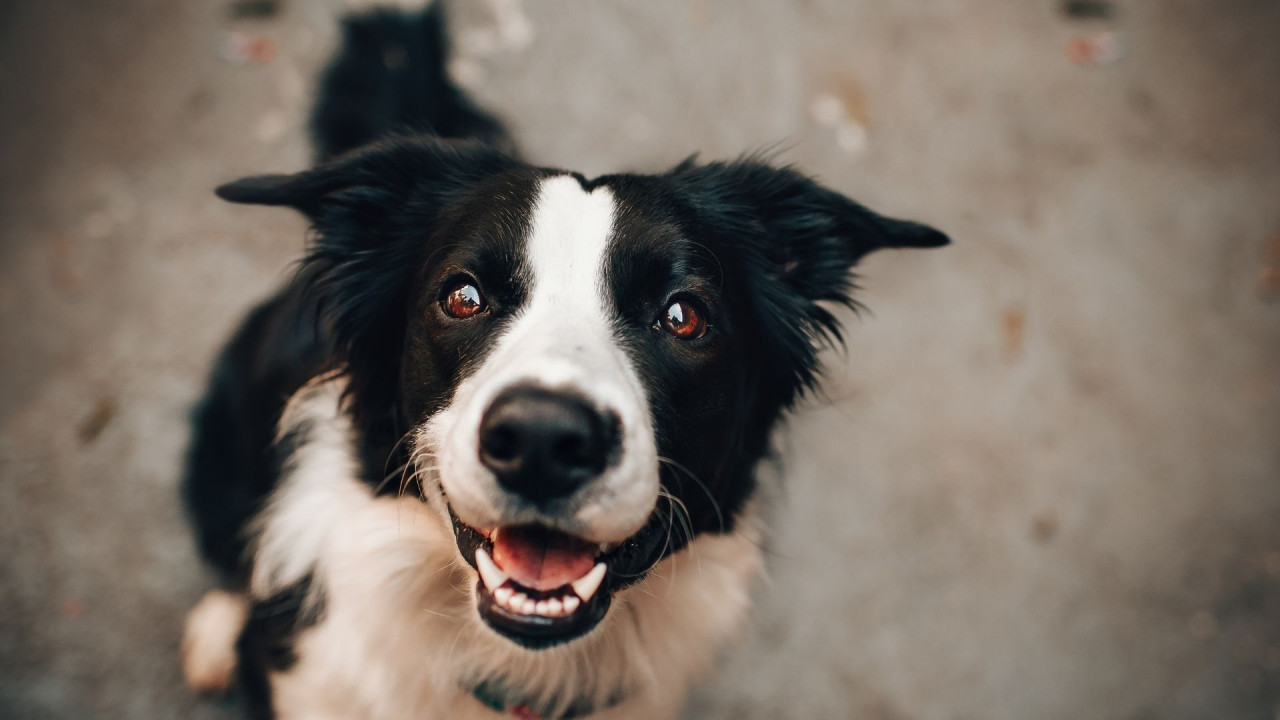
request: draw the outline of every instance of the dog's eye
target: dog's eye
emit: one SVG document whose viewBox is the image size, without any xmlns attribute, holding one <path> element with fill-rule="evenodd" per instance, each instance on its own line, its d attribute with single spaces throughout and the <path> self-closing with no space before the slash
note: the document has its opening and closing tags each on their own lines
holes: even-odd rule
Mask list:
<svg viewBox="0 0 1280 720">
<path fill-rule="evenodd" d="M 688 299 L 674 299 L 665 310 L 660 320 L 661 327 L 669 333 L 680 339 L 685 340 L 697 339 L 705 335 L 708 326 L 705 319 L 705 313 L 697 303 Z"/>
<path fill-rule="evenodd" d="M 470 318 L 486 310 L 486 301 L 474 283 L 468 280 L 460 280 L 451 285 L 442 298 L 441 305 L 445 313 L 451 317 L 459 319 L 465 319 Z"/>
</svg>

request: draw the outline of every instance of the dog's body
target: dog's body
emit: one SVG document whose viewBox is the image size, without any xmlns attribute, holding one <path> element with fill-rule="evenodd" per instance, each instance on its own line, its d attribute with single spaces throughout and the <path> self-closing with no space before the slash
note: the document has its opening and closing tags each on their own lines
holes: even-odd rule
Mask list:
<svg viewBox="0 0 1280 720">
<path fill-rule="evenodd" d="M 251 315 L 223 355 L 198 418 L 185 491 L 202 550 L 231 586 L 203 600 L 190 617 L 183 658 L 189 682 L 200 689 L 224 689 L 234 669 L 254 716 L 309 718 L 673 717 L 689 686 L 746 615 L 750 586 L 761 570 L 760 484 L 770 431 L 816 375 L 816 347 L 837 325 L 820 301 L 851 303 L 849 269 L 862 255 L 882 247 L 933 247 L 947 239 L 925 226 L 883 218 L 795 173 L 752 160 L 703 166 L 689 161 L 662 175 L 614 175 L 595 179 L 520 163 L 499 123 L 469 104 L 443 77 L 443 39 L 437 13 L 413 17 L 384 13 L 348 22 L 346 47 L 327 77 L 314 124 L 323 164 L 300 175 L 250 178 L 219 189 L 231 201 L 292 206 L 312 218 L 316 238 L 297 280 Z M 485 142 L 450 142 L 440 136 L 472 137 Z M 404 128 L 426 134 L 390 137 Z"/>
</svg>

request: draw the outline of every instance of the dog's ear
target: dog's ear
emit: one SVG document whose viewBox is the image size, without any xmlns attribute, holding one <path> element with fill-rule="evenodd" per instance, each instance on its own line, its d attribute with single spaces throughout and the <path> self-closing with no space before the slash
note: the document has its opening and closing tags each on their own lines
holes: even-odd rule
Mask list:
<svg viewBox="0 0 1280 720">
<path fill-rule="evenodd" d="M 322 221 L 327 211 L 334 209 L 349 210 L 412 195 L 436 196 L 513 166 L 516 162 L 497 150 L 477 143 L 426 137 L 407 137 L 386 140 L 300 173 L 251 176 L 218 187 L 215 192 L 220 198 L 235 203 L 293 207 L 316 221 Z"/>
<path fill-rule="evenodd" d="M 383 404 L 398 374 L 399 354 L 404 332 L 406 299 L 441 211 L 454 199 L 518 163 L 500 152 L 479 144 L 426 138 L 402 138 L 380 142 L 368 148 L 296 174 L 252 176 L 217 188 L 217 195 L 230 202 L 292 207 L 308 215 L 314 229 L 297 280 L 306 304 L 331 348 L 333 364 L 349 369 L 357 404 Z"/>
<path fill-rule="evenodd" d="M 883 216 L 789 168 L 777 168 L 755 159 L 700 165 L 689 159 L 668 174 L 681 190 L 681 195 L 708 224 L 704 229 L 743 249 L 746 274 L 768 342 L 798 389 L 814 384 L 816 369 L 816 349 L 825 341 L 841 342 L 841 330 L 835 316 L 820 303 L 825 301 L 857 308 L 852 268 L 867 254 L 883 248 L 933 248 L 949 244 L 948 236 L 926 225 Z"/>
<path fill-rule="evenodd" d="M 736 226 L 742 226 L 743 236 L 765 241 L 762 249 L 787 281 L 815 299 L 845 301 L 841 294 L 848 289 L 848 271 L 865 255 L 883 248 L 933 248 L 947 245 L 950 239 L 942 232 L 917 222 L 887 218 L 787 167 L 775 168 L 755 159 L 700 165 L 691 157 L 672 170 L 669 176 L 686 189 L 685 198 L 692 200 L 700 213 L 709 211 Z"/>
</svg>

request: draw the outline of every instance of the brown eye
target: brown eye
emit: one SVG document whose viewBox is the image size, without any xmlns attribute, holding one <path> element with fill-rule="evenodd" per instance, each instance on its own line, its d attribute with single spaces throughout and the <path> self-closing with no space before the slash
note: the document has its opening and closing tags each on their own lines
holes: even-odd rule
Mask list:
<svg viewBox="0 0 1280 720">
<path fill-rule="evenodd" d="M 702 337 L 708 328 L 701 308 L 689 300 L 680 299 L 672 302 L 665 311 L 661 319 L 661 326 L 668 332 L 682 340 L 696 339 Z"/>
<path fill-rule="evenodd" d="M 487 308 L 483 297 L 477 287 L 469 281 L 460 281 L 453 286 L 442 299 L 442 307 L 446 313 L 453 318 L 464 319 L 470 318 L 480 313 Z"/>
</svg>

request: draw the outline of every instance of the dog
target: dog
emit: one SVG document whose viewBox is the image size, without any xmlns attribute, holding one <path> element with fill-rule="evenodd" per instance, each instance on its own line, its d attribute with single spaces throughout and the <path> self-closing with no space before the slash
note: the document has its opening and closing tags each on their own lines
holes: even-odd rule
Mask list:
<svg viewBox="0 0 1280 720">
<path fill-rule="evenodd" d="M 314 230 L 295 278 L 247 317 L 220 357 L 196 414 L 183 492 L 199 548 L 223 580 L 192 609 L 182 645 L 187 684 L 205 692 L 237 687 L 250 716 L 261 718 L 668 718 L 676 716 L 691 684 L 745 621 L 752 584 L 760 576 L 770 434 L 819 379 L 818 350 L 841 339 L 834 305 L 854 306 L 852 268 L 864 255 L 883 248 L 933 248 L 949 243 L 945 234 L 921 224 L 884 217 L 797 172 L 752 156 L 729 162 L 686 161 L 663 173 L 596 176 L 526 164 L 502 124 L 467 98 L 446 77 L 446 35 L 438 8 L 415 13 L 381 10 L 345 19 L 343 46 L 325 74 L 312 120 L 318 164 L 298 174 L 248 177 L 217 188 L 227 202 L 290 207 L 307 216 Z"/>
</svg>

